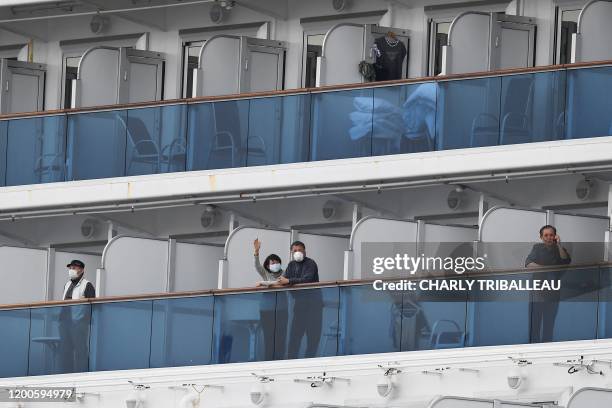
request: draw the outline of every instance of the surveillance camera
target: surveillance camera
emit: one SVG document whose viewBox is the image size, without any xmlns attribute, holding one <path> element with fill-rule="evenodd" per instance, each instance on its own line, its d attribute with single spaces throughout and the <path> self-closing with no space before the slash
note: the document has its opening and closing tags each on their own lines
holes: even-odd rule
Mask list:
<svg viewBox="0 0 612 408">
<path fill-rule="evenodd" d="M 390 379 L 386 378 L 383 379 L 377 383 L 377 391 L 380 396 L 384 398 L 389 397 L 393 390 L 393 384 Z"/>
<path fill-rule="evenodd" d="M 263 388 L 260 384 L 257 384 L 250 392 L 250 397 L 251 401 L 254 405 L 259 406 L 263 404 L 266 398 L 266 394 Z"/>
</svg>

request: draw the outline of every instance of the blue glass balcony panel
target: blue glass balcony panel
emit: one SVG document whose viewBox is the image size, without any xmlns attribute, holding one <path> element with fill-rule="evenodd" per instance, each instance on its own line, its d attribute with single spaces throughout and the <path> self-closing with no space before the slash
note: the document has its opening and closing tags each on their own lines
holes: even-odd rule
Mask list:
<svg viewBox="0 0 612 408">
<path fill-rule="evenodd" d="M 597 338 L 612 338 L 612 267 L 602 267 L 600 270 L 600 285 L 598 311 L 598 329 Z"/>
<path fill-rule="evenodd" d="M 381 155 L 432 151 L 435 147 L 435 132 L 437 84 L 432 82 L 427 83 L 378 88 L 374 88 L 372 155 Z"/>
<path fill-rule="evenodd" d="M 213 320 L 213 296 L 206 297 L 180 298 L 157 300 L 153 301 L 153 314 L 151 340 L 151 350 L 150 367 L 186 366 L 191 365 L 205 365 L 211 363 L 211 355 Z"/>
<path fill-rule="evenodd" d="M 6 166 L 7 154 L 6 150 L 7 148 L 7 133 L 9 121 L 0 121 L 0 187 L 5 185 Z"/>
<path fill-rule="evenodd" d="M 17 119 L 8 122 L 7 143 L 6 184 L 10 186 L 65 181 L 66 135 L 66 116 L 60 115 L 29 118 Z"/>
<path fill-rule="evenodd" d="M 0 378 L 26 376 L 28 372 L 28 353 L 30 333 L 30 309 L 21 309 L 17 310 L 8 310 L 0 311 L 0 326 L 3 334 L 0 337 Z"/>
<path fill-rule="evenodd" d="M 372 285 L 367 285 L 340 287 L 340 333 L 338 355 L 349 355 L 400 351 L 402 315 L 402 292 L 380 291 L 373 290 Z"/>
<path fill-rule="evenodd" d="M 289 291 L 285 292 L 287 298 L 286 302 L 280 301 L 277 306 L 275 350 L 275 359 L 288 359 L 332 356 L 337 355 L 339 326 L 339 287 L 318 288 Z"/>
<path fill-rule="evenodd" d="M 31 316 L 29 363 L 28 375 L 43 375 L 65 373 L 85 372 L 89 369 L 88 365 L 91 307 L 88 303 L 84 305 L 78 305 L 32 309 Z"/>
<path fill-rule="evenodd" d="M 567 111 L 566 116 L 567 138 L 572 139 L 612 135 L 612 100 L 607 90 L 612 89 L 612 67 L 599 67 L 593 68 L 571 69 L 567 71 Z"/>
<path fill-rule="evenodd" d="M 276 292 L 261 292 L 219 296 L 215 297 L 214 314 L 213 363 L 226 363 L 270 360 L 274 359 L 274 347 Z"/>
<path fill-rule="evenodd" d="M 528 344 L 530 340 L 530 325 L 531 319 L 530 296 L 530 292 L 512 292 L 482 291 L 479 287 L 475 287 L 469 292 L 466 346 L 482 346 L 516 344 Z M 486 278 L 492 281 L 500 281 L 512 279 L 520 281 L 529 281 L 529 275 L 503 275 Z M 503 316 L 503 324 L 500 324 L 500 316 Z"/>
<path fill-rule="evenodd" d="M 188 116 L 188 145 L 187 170 L 197 170 L 242 167 L 246 166 L 246 161 L 248 144 L 249 112 L 250 100 L 237 100 L 189 105 Z"/>
<path fill-rule="evenodd" d="M 310 94 L 254 99 L 250 101 L 249 118 L 247 166 L 303 162 L 308 161 L 309 153 L 310 111 Z"/>
<path fill-rule="evenodd" d="M 488 78 L 447 81 L 438 83 L 438 92 L 436 122 L 436 137 L 438 150 L 499 145 L 501 76 Z"/>
<path fill-rule="evenodd" d="M 92 311 L 90 354 L 90 371 L 98 371 L 144 368 L 149 368 L 151 341 L 152 301 L 131 301 L 129 302 L 107 303 L 94 304 Z"/>
<path fill-rule="evenodd" d="M 166 106 L 127 110 L 127 154 L 126 175 L 135 175 L 163 173 L 185 171 L 186 151 L 187 105 L 170 105 Z"/>
<path fill-rule="evenodd" d="M 82 180 L 125 176 L 125 171 L 127 115 L 127 111 L 107 111 L 101 112 L 76 114 L 68 116 L 68 141 L 67 180 Z"/>
<path fill-rule="evenodd" d="M 538 343 L 556 341 L 584 340 L 596 338 L 597 326 L 598 293 L 599 283 L 599 268 L 581 268 L 574 270 L 568 270 L 560 272 L 550 272 L 534 274 L 531 279 L 561 279 L 561 291 L 531 292 L 532 304 L 531 343 Z"/>
<path fill-rule="evenodd" d="M 466 317 L 467 293 L 460 292 L 424 291 L 419 290 L 414 293 L 405 293 L 403 298 L 402 321 L 402 332 L 401 351 L 453 348 L 464 347 L 466 334 Z"/>
<path fill-rule="evenodd" d="M 515 144 L 564 139 L 564 123 L 566 76 L 565 71 L 554 71 L 551 72 L 505 76 L 501 77 L 501 106 L 499 144 Z"/>
<path fill-rule="evenodd" d="M 312 95 L 311 160 L 327 160 L 368 156 L 372 155 L 373 112 L 374 108 L 373 89 L 360 89 L 358 90 L 317 93 Z"/>
</svg>

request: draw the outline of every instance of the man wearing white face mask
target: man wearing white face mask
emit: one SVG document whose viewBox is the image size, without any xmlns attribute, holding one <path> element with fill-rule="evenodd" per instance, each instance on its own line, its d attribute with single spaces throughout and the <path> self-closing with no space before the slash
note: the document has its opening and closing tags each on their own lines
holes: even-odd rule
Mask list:
<svg viewBox="0 0 612 408">
<path fill-rule="evenodd" d="M 319 282 L 318 267 L 315 261 L 310 258 L 306 257 L 305 243 L 299 241 L 292 242 L 291 249 L 292 261 L 287 266 L 287 267 L 283 273 L 278 279 L 278 283 L 283 286 L 304 283 L 312 283 Z"/>
<path fill-rule="evenodd" d="M 63 299 L 65 300 L 89 298 L 95 298 L 95 289 L 91 282 L 90 282 L 84 278 L 84 274 L 85 264 L 79 260 L 72 260 L 67 266 L 69 279 L 65 286 L 64 290 Z"/>
</svg>

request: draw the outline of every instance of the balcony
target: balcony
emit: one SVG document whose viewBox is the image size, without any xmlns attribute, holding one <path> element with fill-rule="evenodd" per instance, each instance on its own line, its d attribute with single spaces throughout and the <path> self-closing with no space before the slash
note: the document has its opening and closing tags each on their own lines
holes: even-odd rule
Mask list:
<svg viewBox="0 0 612 408">
<path fill-rule="evenodd" d="M 288 92 L 169 101 L 152 105 L 128 105 L 0 117 L 0 185 L 7 186 L 225 168 L 231 168 L 408 153 L 606 136 L 611 135 L 612 107 L 603 89 L 612 88 L 612 68 L 606 63 L 570 65 L 401 81 L 397 82 L 311 89 Z"/>
<path fill-rule="evenodd" d="M 87 302 L 60 302 L 0 308 L 0 321 L 4 334 L 0 340 L 0 377 L 32 376 L 63 373 L 214 364 L 436 349 L 601 339 L 612 337 L 612 311 L 609 300 L 612 290 L 612 269 L 610 264 L 596 264 L 562 269 L 518 270 L 479 276 L 494 281 L 509 279 L 526 284 L 543 279 L 560 279 L 561 292 L 482 291 L 475 285 L 471 290 L 447 291 L 375 291 L 371 281 L 340 282 L 298 287 L 287 290 L 222 290 L 142 297 L 94 299 Z"/>
</svg>

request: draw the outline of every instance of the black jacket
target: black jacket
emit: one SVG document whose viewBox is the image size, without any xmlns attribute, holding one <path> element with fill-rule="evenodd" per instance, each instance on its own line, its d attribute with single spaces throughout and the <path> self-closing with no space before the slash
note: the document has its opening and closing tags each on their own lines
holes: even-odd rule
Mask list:
<svg viewBox="0 0 612 408">
<path fill-rule="evenodd" d="M 319 282 L 318 269 L 316 262 L 310 258 L 305 257 L 302 262 L 291 261 L 287 266 L 282 276 L 288 279 L 290 284 L 308 283 Z"/>
</svg>

